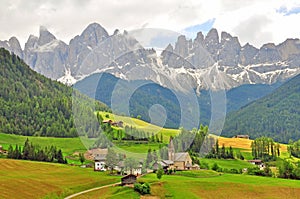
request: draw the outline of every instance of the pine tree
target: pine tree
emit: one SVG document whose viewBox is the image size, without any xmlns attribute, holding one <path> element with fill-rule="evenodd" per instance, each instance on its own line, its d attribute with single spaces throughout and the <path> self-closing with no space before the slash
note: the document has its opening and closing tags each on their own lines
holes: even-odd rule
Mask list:
<svg viewBox="0 0 300 199">
<path fill-rule="evenodd" d="M 59 149 L 57 153 L 57 159 L 58 163 L 62 163 L 63 165 L 64 161 L 63 156 L 61 149 Z"/>
<path fill-rule="evenodd" d="M 153 161 L 157 161 L 158 159 L 157 153 L 155 149 L 154 148 L 152 155 Z"/>
<path fill-rule="evenodd" d="M 14 151 L 12 145 L 9 145 L 8 152 L 8 153 L 7 157 L 10 158 L 14 158 Z"/>
<path fill-rule="evenodd" d="M 146 164 L 147 168 L 148 168 L 150 164 L 153 160 L 151 152 L 151 150 L 149 147 L 148 152 L 146 160 L 146 163 L 147 165 Z"/>
<path fill-rule="evenodd" d="M 226 157 L 226 153 L 225 146 L 223 143 L 221 150 L 221 155 L 220 153 L 222 159 L 223 157 L 225 160 Z"/>
<path fill-rule="evenodd" d="M 30 150 L 30 146 L 29 139 L 27 138 L 24 145 L 23 150 L 23 158 L 24 160 L 28 160 L 29 158 Z"/>
<path fill-rule="evenodd" d="M 85 158 L 83 153 L 79 153 L 79 159 L 82 165 L 85 161 Z"/>
</svg>

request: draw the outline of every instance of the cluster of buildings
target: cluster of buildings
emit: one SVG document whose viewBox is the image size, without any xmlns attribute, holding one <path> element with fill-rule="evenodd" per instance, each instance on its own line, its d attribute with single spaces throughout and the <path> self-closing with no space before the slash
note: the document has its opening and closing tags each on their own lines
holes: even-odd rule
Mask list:
<svg viewBox="0 0 300 199">
<path fill-rule="evenodd" d="M 196 164 L 192 164 L 192 160 L 188 152 L 183 152 L 177 153 L 176 154 L 174 146 L 172 138 L 168 146 L 168 159 L 166 160 L 162 160 L 154 162 L 152 166 L 154 172 L 160 168 L 162 168 L 166 171 L 170 169 L 183 170 L 195 170 L 200 169 L 200 166 Z M 107 170 L 106 163 L 106 158 L 108 150 L 106 149 L 93 149 L 88 151 L 88 153 L 94 160 L 94 170 L 97 171 L 105 171 Z M 140 175 L 142 174 L 143 160 L 139 160 L 139 166 L 135 169 L 131 173 L 135 175 Z M 120 172 L 122 171 L 125 173 L 130 173 L 130 172 L 125 170 L 125 168 L 124 161 L 120 161 L 116 167 L 114 169 Z"/>
</svg>

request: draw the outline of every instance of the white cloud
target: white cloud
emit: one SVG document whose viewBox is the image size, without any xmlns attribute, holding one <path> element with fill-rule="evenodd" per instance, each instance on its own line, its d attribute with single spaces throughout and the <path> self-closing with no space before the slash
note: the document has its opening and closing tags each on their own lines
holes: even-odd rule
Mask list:
<svg viewBox="0 0 300 199">
<path fill-rule="evenodd" d="M 284 6 L 288 11 L 300 5 L 296 0 L 268 0 L 264 1 L 256 0 L 214 0 L 210 1 L 202 0 L 154 0 L 150 1 L 130 0 L 113 0 L 109 1 L 99 0 L 33 0 L 29 1 L 23 0 L 2 0 L 0 10 L 0 40 L 8 39 L 12 36 L 17 36 L 23 45 L 30 34 L 38 35 L 39 26 L 44 25 L 58 38 L 68 43 L 71 38 L 81 33 L 88 24 L 94 22 L 100 23 L 104 27 L 111 33 L 116 29 L 125 29 L 129 30 L 143 27 L 169 29 L 173 31 L 180 31 L 186 28 L 194 25 L 203 23 L 210 19 L 215 18 L 214 26 L 220 31 L 225 31 L 230 33 L 239 37 L 242 43 L 249 42 L 259 47 L 262 43 L 271 42 L 279 43 L 288 37 L 300 37 L 300 26 L 298 26 L 300 15 L 296 13 L 286 16 L 277 10 Z"/>
</svg>

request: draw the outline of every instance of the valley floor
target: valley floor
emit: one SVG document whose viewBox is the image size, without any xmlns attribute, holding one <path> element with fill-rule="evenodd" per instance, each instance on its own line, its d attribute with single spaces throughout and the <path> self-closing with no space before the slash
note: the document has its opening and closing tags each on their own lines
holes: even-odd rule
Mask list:
<svg viewBox="0 0 300 199">
<path fill-rule="evenodd" d="M 144 182 L 149 182 L 151 186 L 151 195 L 142 196 L 145 198 L 241 198 L 300 198 L 300 185 L 299 181 L 273 178 L 234 174 L 224 174 L 206 170 L 199 170 L 197 171 L 191 171 L 179 172 L 175 175 L 163 175 L 162 179 L 158 180 L 155 174 L 149 174 L 140 178 L 139 181 Z M 74 166 L 17 160 L 0 159 L 0 198 L 63 198 L 72 194 L 96 187 L 100 187 L 106 185 L 120 182 L 120 176 L 111 176 L 106 173 L 99 172 L 95 172 L 91 169 L 86 169 Z M 141 196 L 128 187 L 114 186 L 90 192 L 80 195 L 74 198 L 140 198 Z"/>
</svg>

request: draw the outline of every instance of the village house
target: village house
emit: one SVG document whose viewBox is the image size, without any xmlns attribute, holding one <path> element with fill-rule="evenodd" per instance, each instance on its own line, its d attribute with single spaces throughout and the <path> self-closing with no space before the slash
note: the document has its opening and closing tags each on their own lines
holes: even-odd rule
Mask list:
<svg viewBox="0 0 300 199">
<path fill-rule="evenodd" d="M 113 122 L 115 121 L 109 120 L 103 120 L 102 123 L 105 124 L 110 124 L 112 126 L 124 128 L 123 127 L 124 124 L 123 121 Z"/>
<path fill-rule="evenodd" d="M 250 139 L 250 136 L 248 135 L 236 135 L 231 138 L 239 138 L 246 139 Z"/>
<path fill-rule="evenodd" d="M 105 164 L 106 160 L 106 156 L 108 152 L 108 149 L 104 149 L 96 148 L 94 149 L 88 150 L 86 154 L 85 155 L 86 159 L 90 160 L 94 160 L 94 170 L 97 171 L 106 171 L 106 167 Z"/>
<path fill-rule="evenodd" d="M 261 169 L 259 170 L 263 170 L 265 167 L 265 166 L 262 160 L 256 159 L 258 160 L 248 160 L 248 162 L 259 167 Z"/>
<path fill-rule="evenodd" d="M 106 155 L 108 154 L 96 154 L 96 156 L 94 158 L 95 163 L 94 168 L 95 171 L 106 171 L 106 163 L 105 165 L 106 159 Z"/>
<path fill-rule="evenodd" d="M 136 183 L 137 176 L 133 174 L 128 174 L 130 175 L 127 175 L 121 178 L 121 184 L 122 186 L 127 185 L 133 184 Z"/>
<path fill-rule="evenodd" d="M 143 160 L 139 161 L 139 163 L 138 167 L 132 170 L 133 171 L 127 170 L 126 171 L 125 166 L 124 161 L 120 161 L 116 167 L 114 169 L 120 173 L 123 174 L 131 174 L 129 173 L 136 175 L 141 175 L 142 173 L 143 161 L 141 161 Z"/>
</svg>

